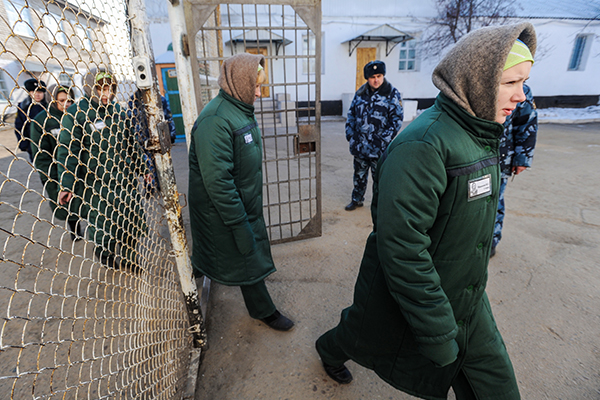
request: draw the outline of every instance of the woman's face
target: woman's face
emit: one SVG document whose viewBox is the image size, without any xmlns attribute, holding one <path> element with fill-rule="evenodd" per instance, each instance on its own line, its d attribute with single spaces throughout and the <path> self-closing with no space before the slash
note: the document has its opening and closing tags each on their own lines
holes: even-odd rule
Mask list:
<svg viewBox="0 0 600 400">
<path fill-rule="evenodd" d="M 257 83 L 255 87 L 255 100 L 261 97 L 261 83 Z"/>
<path fill-rule="evenodd" d="M 95 88 L 100 99 L 103 105 L 107 105 L 110 101 L 114 95 L 113 91 L 112 82 L 106 79 L 102 79 L 96 84 Z"/>
<path fill-rule="evenodd" d="M 531 62 L 527 61 L 516 65 L 503 71 L 499 88 L 496 112 L 496 122 L 503 124 L 508 116 L 511 115 L 519 102 L 525 101 L 526 97 L 523 91 L 523 83 L 528 79 L 532 64 Z"/>
<path fill-rule="evenodd" d="M 67 93 L 65 92 L 59 92 L 56 97 L 56 106 L 59 111 L 64 112 L 65 112 L 68 107 L 72 104 L 72 102 L 68 97 Z"/>
</svg>

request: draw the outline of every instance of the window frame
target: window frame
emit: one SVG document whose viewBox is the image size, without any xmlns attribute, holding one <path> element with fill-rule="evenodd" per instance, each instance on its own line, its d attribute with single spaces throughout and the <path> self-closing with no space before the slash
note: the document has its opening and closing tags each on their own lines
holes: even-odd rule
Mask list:
<svg viewBox="0 0 600 400">
<path fill-rule="evenodd" d="M 10 25 L 11 31 L 22 37 L 35 38 L 35 33 L 33 29 L 33 21 L 30 7 L 22 0 L 4 0 L 4 5 Z M 19 5 L 21 7 L 20 11 L 17 10 Z"/>
<path fill-rule="evenodd" d="M 593 34 L 585 33 L 583 34 L 578 34 L 573 42 L 573 46 L 569 60 L 567 71 L 584 71 L 590 51 Z"/>
<path fill-rule="evenodd" d="M 50 42 L 54 44 L 59 44 L 64 46 L 68 46 L 68 41 L 67 36 L 65 32 L 64 25 L 64 19 L 57 15 L 53 13 L 49 12 L 44 14 L 42 19 L 44 26 L 49 32 Z M 54 30 L 50 29 L 54 27 Z"/>
<path fill-rule="evenodd" d="M 417 40 L 418 39 L 414 38 L 407 41 L 403 42 L 398 45 L 399 50 L 398 63 L 398 71 L 403 72 L 418 72 L 420 69 L 419 54 L 417 48 Z M 411 69 L 408 68 L 408 63 L 413 62 L 413 68 Z M 413 56 L 411 58 L 410 53 L 413 52 Z M 404 64 L 404 68 L 402 68 L 403 62 Z M 403 58 L 403 53 L 405 55 Z"/>
</svg>

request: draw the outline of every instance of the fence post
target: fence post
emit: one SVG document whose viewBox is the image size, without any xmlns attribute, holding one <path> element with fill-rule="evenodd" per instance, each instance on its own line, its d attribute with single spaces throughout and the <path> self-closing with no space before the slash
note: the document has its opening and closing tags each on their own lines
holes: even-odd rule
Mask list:
<svg viewBox="0 0 600 400">
<path fill-rule="evenodd" d="M 195 348 L 202 348 L 206 346 L 206 332 L 196 282 L 194 278 L 181 211 L 170 149 L 171 144 L 167 124 L 164 118 L 156 74 L 154 56 L 147 27 L 148 26 L 144 0 L 129 0 L 127 10 L 130 27 L 131 42 L 134 59 L 134 67 L 138 84 L 142 92 L 142 98 L 148 120 L 148 126 L 150 134 L 150 141 L 145 147 L 153 152 L 160 186 L 165 208 L 177 268 L 181 286 L 184 295 L 190 323 L 189 331 L 193 336 L 193 343 Z M 144 78 L 150 79 L 148 86 Z M 144 77 L 140 74 L 149 74 Z"/>
</svg>

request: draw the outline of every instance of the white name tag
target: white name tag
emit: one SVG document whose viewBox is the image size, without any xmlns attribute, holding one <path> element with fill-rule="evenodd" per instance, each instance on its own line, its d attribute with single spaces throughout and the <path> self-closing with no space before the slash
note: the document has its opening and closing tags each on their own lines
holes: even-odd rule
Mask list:
<svg viewBox="0 0 600 400">
<path fill-rule="evenodd" d="M 106 125 L 103 120 L 99 120 L 94 123 L 94 127 L 98 130 L 100 130 L 106 127 Z"/>
<path fill-rule="evenodd" d="M 244 135 L 244 139 L 246 144 L 253 142 L 253 139 L 251 133 L 246 133 L 248 134 Z"/>
<path fill-rule="evenodd" d="M 55 128 L 50 131 L 53 136 L 58 137 L 60 133 L 60 128 Z"/>
<path fill-rule="evenodd" d="M 470 180 L 469 179 L 468 186 L 468 201 L 476 200 L 477 199 L 491 195 L 492 191 L 491 178 L 491 174 L 488 174 L 482 177 Z"/>
</svg>

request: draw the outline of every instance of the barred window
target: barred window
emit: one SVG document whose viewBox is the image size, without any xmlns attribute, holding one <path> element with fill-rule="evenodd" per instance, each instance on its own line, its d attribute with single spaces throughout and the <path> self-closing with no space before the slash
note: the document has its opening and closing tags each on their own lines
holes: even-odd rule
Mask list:
<svg viewBox="0 0 600 400">
<path fill-rule="evenodd" d="M 34 33 L 32 27 L 32 23 L 31 12 L 29 8 L 23 0 L 4 0 L 4 4 L 7 14 L 9 22 L 12 27 L 13 32 L 19 35 L 34 38 Z"/>
</svg>

